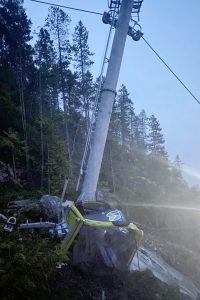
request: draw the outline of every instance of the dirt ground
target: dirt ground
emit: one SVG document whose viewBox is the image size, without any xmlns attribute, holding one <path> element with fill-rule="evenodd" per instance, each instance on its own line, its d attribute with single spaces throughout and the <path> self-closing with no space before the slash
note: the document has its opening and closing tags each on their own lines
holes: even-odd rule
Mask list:
<svg viewBox="0 0 200 300">
<path fill-rule="evenodd" d="M 106 273 L 102 276 L 94 276 L 94 274 L 83 274 L 78 270 L 70 269 L 67 267 L 63 267 L 57 274 L 52 283 L 53 289 L 51 292 L 51 299 L 55 299 L 66 300 L 92 299 L 101 300 L 190 300 L 187 296 L 180 293 L 177 288 L 169 286 L 153 276 L 151 272 L 147 271 L 143 272 L 137 272 L 132 273 L 128 272 L 123 272 Z"/>
</svg>

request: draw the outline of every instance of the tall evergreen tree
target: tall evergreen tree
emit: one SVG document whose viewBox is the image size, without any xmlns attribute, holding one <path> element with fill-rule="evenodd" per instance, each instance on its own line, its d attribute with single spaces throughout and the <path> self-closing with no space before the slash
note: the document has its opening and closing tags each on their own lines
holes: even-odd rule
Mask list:
<svg viewBox="0 0 200 300">
<path fill-rule="evenodd" d="M 90 91 L 92 84 L 92 75 L 89 71 L 90 66 L 94 63 L 93 62 L 90 57 L 94 54 L 89 50 L 88 39 L 88 32 L 86 28 L 80 20 L 78 24 L 75 28 L 75 30 L 73 36 L 73 47 L 75 66 L 78 71 L 78 72 L 80 79 L 80 94 L 82 95 L 83 99 L 83 109 L 86 120 L 87 127 L 88 129 L 90 116 L 89 116 L 91 100 L 90 95 Z"/>
<path fill-rule="evenodd" d="M 47 150 L 47 146 L 44 140 L 48 141 L 50 137 L 45 137 L 45 132 L 48 132 L 47 127 L 50 126 L 51 128 L 51 136 L 53 133 L 53 114 L 55 110 L 58 106 L 57 101 L 52 97 L 55 96 L 54 91 L 56 87 L 55 65 L 55 51 L 53 46 L 53 42 L 50 38 L 50 36 L 47 30 L 43 28 L 41 28 L 38 36 L 38 40 L 35 47 L 36 55 L 36 59 L 35 61 L 38 68 L 38 95 L 40 114 L 39 120 L 40 126 L 41 151 L 41 190 L 43 190 L 44 184 L 45 159 L 45 155 Z"/>
<path fill-rule="evenodd" d="M 155 154 L 159 154 L 164 157 L 168 156 L 165 150 L 165 146 L 164 145 L 165 141 L 163 137 L 162 130 L 160 126 L 160 124 L 156 117 L 153 115 L 151 115 L 149 119 L 148 125 L 149 125 L 148 144 L 148 149 L 151 153 Z"/>
<path fill-rule="evenodd" d="M 147 118 L 145 110 L 144 109 L 139 113 L 138 118 L 138 122 L 139 138 L 139 144 L 140 148 L 146 149 L 144 148 L 146 148 L 147 138 L 147 126 L 148 118 Z"/>
<path fill-rule="evenodd" d="M 131 127 L 131 123 L 133 116 L 134 111 L 133 110 L 133 103 L 131 99 L 129 98 L 129 94 L 125 85 L 122 85 L 119 91 L 116 104 L 118 112 L 119 112 L 119 118 L 121 134 L 121 140 L 123 145 L 125 145 L 129 144 L 130 140 Z"/>
<path fill-rule="evenodd" d="M 83 82 L 84 76 L 90 67 L 93 63 L 92 59 L 91 61 L 91 56 L 94 54 L 90 51 L 88 43 L 88 32 L 86 28 L 80 20 L 78 24 L 75 28 L 75 30 L 73 36 L 73 44 L 74 58 L 76 67 L 79 71 L 82 80 Z"/>
<path fill-rule="evenodd" d="M 62 102 L 64 113 L 64 127 L 65 137 L 64 135 L 65 142 L 65 146 L 70 161 L 71 163 L 71 149 L 69 132 L 68 123 L 68 106 L 69 106 L 67 94 L 67 80 L 69 73 L 69 67 L 71 56 L 71 48 L 68 37 L 69 33 L 69 25 L 71 20 L 67 14 L 62 10 L 56 7 L 50 7 L 48 16 L 46 20 L 46 25 L 49 29 L 56 42 L 55 43 L 56 48 L 58 57 L 59 75 L 59 84 L 61 95 Z"/>
<path fill-rule="evenodd" d="M 57 77 L 58 70 L 56 62 L 56 55 L 53 43 L 53 41 L 51 40 L 49 32 L 45 29 L 41 27 L 38 37 L 38 41 L 36 42 L 35 49 L 36 57 L 35 62 L 37 66 L 38 70 L 39 93 L 43 100 L 43 108 L 46 112 L 51 111 L 51 115 L 53 110 L 59 109 L 58 97 L 57 92 L 58 94 Z"/>
<path fill-rule="evenodd" d="M 70 21 L 71 21 L 69 17 L 64 11 L 60 9 L 55 7 L 51 7 L 49 10 L 48 16 L 46 20 L 46 25 L 49 29 L 55 42 L 56 50 L 57 50 L 59 69 L 59 80 L 62 97 L 62 101 L 63 107 L 65 114 L 67 113 L 67 108 L 68 106 L 66 92 L 66 73 L 68 72 L 68 68 L 70 63 L 71 54 L 71 49 L 68 37 L 69 33 L 69 27 Z"/>
<path fill-rule="evenodd" d="M 173 168 L 174 166 L 173 172 L 174 176 L 179 179 L 182 179 L 182 168 L 183 164 L 178 154 L 177 154 L 173 163 Z"/>
<path fill-rule="evenodd" d="M 50 37 L 50 35 L 46 28 L 41 28 L 38 35 L 38 40 L 36 43 L 35 49 L 36 53 L 36 64 L 41 68 L 42 66 L 45 70 L 50 71 L 54 65 L 55 63 L 55 56 L 56 58 L 53 42 Z"/>
<path fill-rule="evenodd" d="M 28 43 L 31 39 L 31 34 L 30 36 L 31 30 L 31 21 L 27 17 L 25 10 L 23 7 L 23 0 L 0 0 L 0 29 L 1 27 L 0 36 L 0 52 L 1 64 L 8 65 L 16 68 L 19 63 L 20 63 L 20 59 L 26 60 L 30 53 L 31 47 Z"/>
<path fill-rule="evenodd" d="M 30 92 L 30 86 L 32 87 L 34 83 L 34 68 L 32 56 L 32 49 L 29 43 L 31 39 L 30 33 L 31 29 L 30 27 L 31 23 L 26 14 L 25 10 L 22 5 L 24 1 L 18 0 L 14 1 L 10 0 L 1 0 L 0 15 L 0 25 L 1 29 L 0 34 L 0 73 L 6 73 L 13 77 L 12 89 L 14 85 L 15 95 L 12 99 L 13 104 L 17 105 L 20 109 L 22 125 L 22 130 L 24 141 L 24 146 L 26 161 L 27 176 L 29 177 L 29 148 L 28 123 L 32 116 L 32 112 L 33 106 L 30 106 L 28 102 L 34 100 L 33 92 Z"/>
</svg>

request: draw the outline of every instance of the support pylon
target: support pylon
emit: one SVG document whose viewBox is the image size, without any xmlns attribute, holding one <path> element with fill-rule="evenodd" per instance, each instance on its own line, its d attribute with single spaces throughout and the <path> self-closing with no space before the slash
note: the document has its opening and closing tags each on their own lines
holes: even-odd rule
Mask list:
<svg viewBox="0 0 200 300">
<path fill-rule="evenodd" d="M 94 133 L 94 137 L 89 156 L 86 172 L 83 183 L 82 190 L 81 194 L 77 200 L 78 202 L 90 200 L 95 200 L 96 191 L 101 165 L 105 146 L 110 120 L 113 106 L 116 93 L 116 89 L 121 65 L 128 29 L 131 16 L 132 7 L 133 9 L 134 0 L 122 0 L 121 6 L 117 23 L 111 51 L 110 57 L 105 80 L 101 96 L 100 105 L 97 117 L 95 130 Z"/>
</svg>

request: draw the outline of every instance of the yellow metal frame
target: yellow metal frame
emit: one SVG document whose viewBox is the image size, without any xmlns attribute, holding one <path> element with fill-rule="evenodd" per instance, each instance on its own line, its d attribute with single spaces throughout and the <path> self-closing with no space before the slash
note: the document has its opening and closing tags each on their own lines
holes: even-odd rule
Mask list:
<svg viewBox="0 0 200 300">
<path fill-rule="evenodd" d="M 98 228 L 116 228 L 121 226 L 116 226 L 111 222 L 107 221 L 107 222 L 91 220 L 83 217 L 83 216 L 80 212 L 75 205 L 71 205 L 69 213 L 67 217 L 67 222 L 71 228 L 72 227 L 75 226 L 74 231 L 70 238 L 67 242 L 64 240 L 62 245 L 62 249 L 66 254 L 69 250 L 80 230 L 83 225 L 85 225 Z M 125 228 L 130 229 L 134 231 L 136 244 L 140 244 L 138 243 L 142 240 L 143 233 L 135 224 L 131 223 L 129 223 L 129 225 L 122 227 Z M 77 226 L 74 225 L 77 223 Z"/>
</svg>

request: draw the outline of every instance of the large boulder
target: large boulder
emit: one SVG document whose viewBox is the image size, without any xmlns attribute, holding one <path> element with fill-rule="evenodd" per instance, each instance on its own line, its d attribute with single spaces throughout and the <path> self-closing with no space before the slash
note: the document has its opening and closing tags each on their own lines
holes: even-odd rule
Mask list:
<svg viewBox="0 0 200 300">
<path fill-rule="evenodd" d="M 59 197 L 50 195 L 43 195 L 39 202 L 43 212 L 43 214 L 47 216 L 49 218 L 47 219 L 58 221 L 60 216 L 61 208 L 61 200 Z"/>
<path fill-rule="evenodd" d="M 38 215 L 38 218 L 43 217 L 47 220 L 52 220 L 50 221 L 58 222 L 60 216 L 61 208 L 61 200 L 59 197 L 50 195 L 43 195 L 41 199 L 39 200 L 28 200 L 30 199 L 22 200 L 18 200 L 9 202 L 7 208 L 8 212 L 13 214 L 15 213 L 19 214 L 21 213 L 25 213 L 25 214 L 31 211 L 36 211 Z"/>
</svg>

